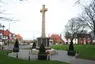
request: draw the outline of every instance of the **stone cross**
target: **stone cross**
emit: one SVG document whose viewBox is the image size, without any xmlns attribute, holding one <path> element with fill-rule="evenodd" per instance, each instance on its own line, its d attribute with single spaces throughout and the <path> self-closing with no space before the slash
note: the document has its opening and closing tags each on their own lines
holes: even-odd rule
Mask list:
<svg viewBox="0 0 95 64">
<path fill-rule="evenodd" d="M 47 10 L 47 8 L 45 8 L 45 5 L 42 5 L 42 9 L 40 11 L 42 14 L 42 38 L 45 38 L 46 37 L 45 32 L 45 13 Z"/>
</svg>

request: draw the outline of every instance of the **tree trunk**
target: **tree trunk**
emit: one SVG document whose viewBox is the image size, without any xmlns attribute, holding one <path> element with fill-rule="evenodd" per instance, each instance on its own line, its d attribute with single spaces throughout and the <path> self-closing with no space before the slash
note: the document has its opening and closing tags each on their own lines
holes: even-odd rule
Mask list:
<svg viewBox="0 0 95 64">
<path fill-rule="evenodd" d="M 95 39 L 95 23 L 94 26 L 94 30 L 93 28 L 94 36 L 94 41 Z"/>
</svg>

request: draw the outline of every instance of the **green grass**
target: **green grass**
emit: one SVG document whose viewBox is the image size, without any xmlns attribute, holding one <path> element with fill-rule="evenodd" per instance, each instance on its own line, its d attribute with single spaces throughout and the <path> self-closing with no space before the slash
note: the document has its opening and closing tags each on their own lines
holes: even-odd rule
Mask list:
<svg viewBox="0 0 95 64">
<path fill-rule="evenodd" d="M 95 60 L 95 45 L 89 45 L 91 44 L 87 45 L 83 45 L 79 44 L 78 45 L 74 45 L 76 53 L 77 51 L 79 55 L 78 57 L 81 58 L 88 59 Z M 51 46 L 52 48 L 60 50 L 68 50 L 69 45 L 55 45 Z"/>
<path fill-rule="evenodd" d="M 67 50 L 69 45 L 52 45 L 51 48 L 53 48 L 57 50 Z"/>
<path fill-rule="evenodd" d="M 44 61 L 37 60 L 33 61 L 23 60 L 10 57 L 7 56 L 7 53 L 11 51 L 0 51 L 0 64 L 69 64 L 67 63 L 56 61 L 45 61 L 43 60 Z"/>
</svg>

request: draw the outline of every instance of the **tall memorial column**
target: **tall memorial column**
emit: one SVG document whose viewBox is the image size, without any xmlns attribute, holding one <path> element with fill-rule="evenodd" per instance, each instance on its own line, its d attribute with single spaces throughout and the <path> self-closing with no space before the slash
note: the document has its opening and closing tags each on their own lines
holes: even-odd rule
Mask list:
<svg viewBox="0 0 95 64">
<path fill-rule="evenodd" d="M 42 5 L 42 9 L 40 11 L 42 14 L 42 30 L 41 37 L 38 38 L 38 47 L 40 47 L 41 43 L 43 43 L 45 47 L 49 47 L 49 39 L 50 38 L 46 37 L 45 28 L 45 13 L 47 10 L 47 8 L 45 8 L 45 5 Z"/>
<path fill-rule="evenodd" d="M 47 11 L 47 7 L 46 9 L 44 4 L 42 8 L 40 11 L 42 14 L 42 38 L 45 38 L 46 37 L 45 30 L 45 12 Z"/>
</svg>

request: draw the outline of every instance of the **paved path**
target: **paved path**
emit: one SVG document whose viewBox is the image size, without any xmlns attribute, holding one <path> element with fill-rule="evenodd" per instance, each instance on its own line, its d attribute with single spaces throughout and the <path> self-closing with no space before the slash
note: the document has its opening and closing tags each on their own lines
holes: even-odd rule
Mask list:
<svg viewBox="0 0 95 64">
<path fill-rule="evenodd" d="M 67 51 L 58 50 L 58 54 L 56 55 L 51 56 L 51 60 L 56 60 L 66 62 L 73 64 L 95 64 L 95 61 L 87 60 L 83 59 L 79 59 L 72 56 L 68 56 L 67 53 Z"/>
<path fill-rule="evenodd" d="M 55 60 L 69 63 L 74 64 L 95 64 L 95 61 L 88 60 L 82 59 L 78 59 L 72 56 L 68 56 L 67 53 L 67 51 L 60 50 L 56 51 L 59 53 L 54 55 L 53 54 L 50 58 L 51 60 Z M 29 52 L 32 52 L 29 50 L 20 50 L 20 52 L 18 54 L 18 58 L 23 59 L 24 59 L 28 60 L 30 55 L 30 59 L 33 60 L 37 60 L 37 55 L 30 54 L 29 56 Z M 10 53 L 9 56 L 13 57 L 17 57 L 16 56 L 17 53 Z"/>
</svg>

